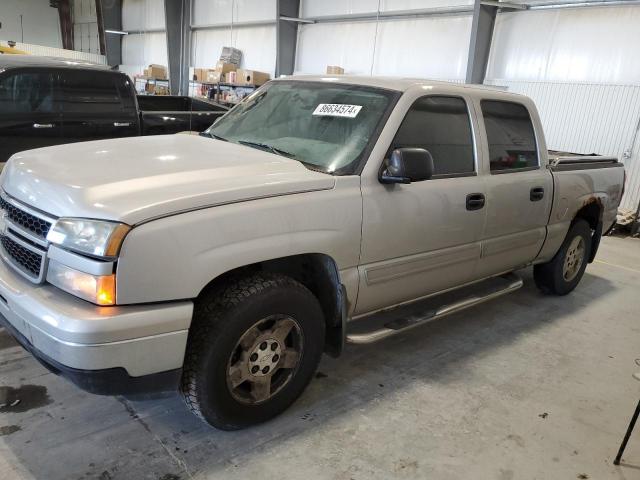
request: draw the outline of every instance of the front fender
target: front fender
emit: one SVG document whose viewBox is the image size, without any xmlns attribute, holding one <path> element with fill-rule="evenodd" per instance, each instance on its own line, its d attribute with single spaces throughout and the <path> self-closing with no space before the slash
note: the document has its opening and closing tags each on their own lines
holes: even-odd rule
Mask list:
<svg viewBox="0 0 640 480">
<path fill-rule="evenodd" d="M 155 220 L 135 227 L 125 239 L 117 269 L 117 304 L 143 303 L 195 298 L 210 281 L 227 272 L 254 263 L 305 253 L 319 253 L 331 256 L 340 270 L 357 266 L 360 250 L 361 203 L 358 177 L 343 177 L 334 189 L 243 202 L 194 211 Z"/>
</svg>

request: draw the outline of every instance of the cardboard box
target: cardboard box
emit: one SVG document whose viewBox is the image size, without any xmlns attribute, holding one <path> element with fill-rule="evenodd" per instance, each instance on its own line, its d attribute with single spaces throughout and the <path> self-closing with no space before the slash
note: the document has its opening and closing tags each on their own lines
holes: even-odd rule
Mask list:
<svg viewBox="0 0 640 480">
<path fill-rule="evenodd" d="M 226 73 L 230 72 L 238 70 L 237 69 L 237 65 L 232 63 L 227 63 L 220 61 L 216 63 L 215 71 L 216 70 L 222 73 Z"/>
<path fill-rule="evenodd" d="M 270 74 L 265 72 L 250 70 L 239 69 L 237 72 L 237 84 L 242 85 L 254 85 L 258 86 L 263 84 L 270 80 Z"/>
<path fill-rule="evenodd" d="M 224 83 L 225 81 L 225 74 L 217 70 L 207 70 L 206 81 L 206 83 Z"/>
<path fill-rule="evenodd" d="M 336 66 L 327 66 L 326 71 L 327 74 L 344 74 L 344 70 L 342 67 Z"/>
<path fill-rule="evenodd" d="M 200 68 L 194 68 L 194 80 L 200 82 L 206 82 L 207 80 L 207 75 L 208 69 Z"/>
<path fill-rule="evenodd" d="M 152 64 L 144 70 L 144 74 L 146 77 L 158 79 L 167 79 L 167 67 L 160 65 Z"/>
</svg>

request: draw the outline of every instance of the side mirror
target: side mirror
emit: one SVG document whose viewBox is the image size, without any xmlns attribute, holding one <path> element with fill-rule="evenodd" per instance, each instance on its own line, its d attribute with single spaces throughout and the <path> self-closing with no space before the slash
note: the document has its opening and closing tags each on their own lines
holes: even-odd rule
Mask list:
<svg viewBox="0 0 640 480">
<path fill-rule="evenodd" d="M 434 165 L 432 156 L 429 151 L 422 148 L 400 148 L 392 151 L 390 157 L 385 160 L 384 165 L 379 178 L 380 182 L 386 184 L 400 183 L 407 184 L 416 181 L 428 180 L 432 177 L 434 169 Z"/>
</svg>

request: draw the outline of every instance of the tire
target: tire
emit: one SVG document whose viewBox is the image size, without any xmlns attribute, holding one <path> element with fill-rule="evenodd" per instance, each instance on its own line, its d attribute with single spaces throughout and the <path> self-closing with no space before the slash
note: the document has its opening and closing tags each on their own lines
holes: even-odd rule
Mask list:
<svg viewBox="0 0 640 480">
<path fill-rule="evenodd" d="M 325 334 L 325 321 L 319 301 L 305 286 L 287 276 L 267 273 L 259 273 L 238 280 L 208 295 L 196 304 L 184 362 L 181 391 L 187 405 L 193 413 L 214 427 L 224 430 L 237 430 L 269 420 L 287 409 L 303 392 L 316 370 L 323 351 Z"/>
<path fill-rule="evenodd" d="M 538 288 L 546 294 L 565 295 L 574 290 L 580 281 L 587 266 L 592 244 L 592 235 L 590 226 L 585 220 L 579 219 L 572 224 L 560 249 L 550 262 L 534 266 L 534 279 Z"/>
</svg>

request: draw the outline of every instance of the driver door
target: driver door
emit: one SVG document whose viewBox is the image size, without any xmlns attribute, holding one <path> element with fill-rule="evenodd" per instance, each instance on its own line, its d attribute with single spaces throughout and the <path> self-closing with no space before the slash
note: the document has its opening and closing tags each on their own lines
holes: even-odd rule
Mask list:
<svg viewBox="0 0 640 480">
<path fill-rule="evenodd" d="M 410 147 L 424 148 L 431 153 L 434 161 L 434 174 L 431 179 L 404 184 L 381 185 L 374 170 L 365 170 L 362 177 L 363 213 L 361 260 L 359 268 L 360 283 L 355 315 L 362 315 L 438 292 L 473 280 L 480 255 L 480 241 L 486 217 L 483 201 L 469 202 L 469 198 L 484 199 L 484 183 L 478 175 L 474 134 L 475 124 L 470 111 L 470 100 L 460 96 L 429 95 L 417 98 L 410 106 L 396 133 L 387 155 L 395 148 Z M 375 165 L 366 167 L 381 168 L 383 158 Z"/>
</svg>

